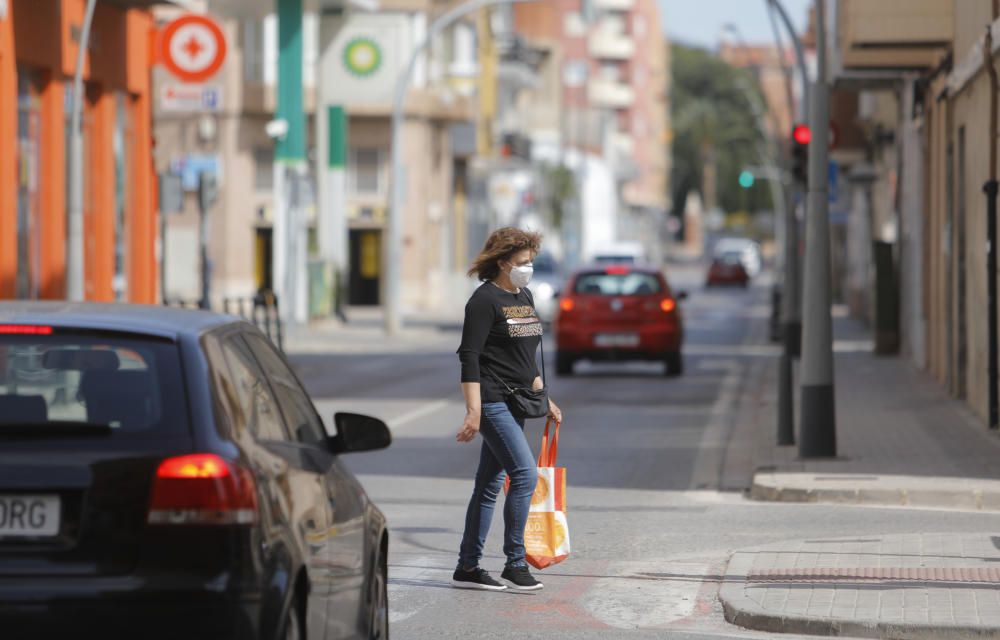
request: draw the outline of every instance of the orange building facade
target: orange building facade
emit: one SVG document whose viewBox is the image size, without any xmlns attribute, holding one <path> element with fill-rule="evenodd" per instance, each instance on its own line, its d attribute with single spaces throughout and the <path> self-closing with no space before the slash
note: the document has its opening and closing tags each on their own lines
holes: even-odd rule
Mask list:
<svg viewBox="0 0 1000 640">
<path fill-rule="evenodd" d="M 71 92 L 86 0 L 0 0 L 0 299 L 61 299 L 66 297 L 68 164 Z M 154 303 L 157 299 L 156 218 L 150 69 L 153 61 L 154 22 L 145 1 L 103 0 L 97 4 L 84 71 L 84 276 L 86 300 Z"/>
</svg>

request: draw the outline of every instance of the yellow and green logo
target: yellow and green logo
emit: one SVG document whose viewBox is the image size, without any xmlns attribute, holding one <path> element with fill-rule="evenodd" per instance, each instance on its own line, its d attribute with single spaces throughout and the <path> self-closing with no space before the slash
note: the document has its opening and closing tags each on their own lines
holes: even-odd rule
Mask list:
<svg viewBox="0 0 1000 640">
<path fill-rule="evenodd" d="M 377 43 L 373 39 L 360 37 L 351 40 L 345 48 L 343 56 L 345 67 L 353 74 L 360 77 L 370 76 L 378 70 L 382 62 L 382 53 Z"/>
</svg>

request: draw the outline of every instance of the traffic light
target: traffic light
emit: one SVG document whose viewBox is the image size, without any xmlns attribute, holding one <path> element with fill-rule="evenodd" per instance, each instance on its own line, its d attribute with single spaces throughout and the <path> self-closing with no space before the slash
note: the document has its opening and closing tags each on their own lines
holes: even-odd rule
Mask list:
<svg viewBox="0 0 1000 640">
<path fill-rule="evenodd" d="M 808 151 L 811 134 L 810 128 L 804 124 L 798 124 L 793 128 L 791 146 L 792 144 L 792 173 L 796 181 L 805 185 L 808 180 Z"/>
<path fill-rule="evenodd" d="M 749 170 L 745 170 L 740 173 L 738 180 L 739 184 L 742 188 L 747 189 L 752 188 L 755 182 L 755 177 L 753 173 Z"/>
</svg>

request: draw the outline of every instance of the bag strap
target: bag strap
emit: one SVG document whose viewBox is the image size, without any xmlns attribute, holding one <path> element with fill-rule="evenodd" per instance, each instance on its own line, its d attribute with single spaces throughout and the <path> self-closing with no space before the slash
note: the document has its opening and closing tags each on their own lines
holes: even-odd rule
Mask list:
<svg viewBox="0 0 1000 640">
<path fill-rule="evenodd" d="M 556 466 L 558 451 L 559 432 L 561 424 L 560 422 L 556 422 L 552 418 L 548 418 L 544 429 L 542 443 L 538 461 L 538 467 L 552 467 Z M 555 422 L 555 428 L 550 438 L 550 425 Z"/>
<path fill-rule="evenodd" d="M 490 368 L 483 364 L 481 366 L 483 370 L 491 376 L 498 381 L 507 389 L 509 393 L 514 393 L 514 389 L 509 386 L 505 381 L 494 373 Z"/>
<path fill-rule="evenodd" d="M 543 383 L 543 388 L 547 388 L 547 383 L 545 369 L 544 341 L 544 335 L 540 338 L 541 359 L 541 363 Z"/>
</svg>

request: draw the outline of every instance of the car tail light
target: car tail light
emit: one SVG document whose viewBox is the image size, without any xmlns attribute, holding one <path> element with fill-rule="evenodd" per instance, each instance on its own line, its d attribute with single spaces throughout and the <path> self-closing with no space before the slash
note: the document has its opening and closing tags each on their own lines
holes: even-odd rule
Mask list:
<svg viewBox="0 0 1000 640">
<path fill-rule="evenodd" d="M 630 273 L 631 269 L 627 266 L 615 265 L 617 266 L 610 266 L 605 269 L 605 273 L 609 275 L 626 275 Z"/>
<path fill-rule="evenodd" d="M 676 301 L 671 298 L 664 298 L 660 303 L 660 307 L 664 312 L 669 313 L 676 309 Z"/>
<path fill-rule="evenodd" d="M 215 454 L 194 454 L 169 458 L 161 462 L 155 476 L 147 522 L 152 525 L 226 525 L 253 524 L 257 518 L 257 504 L 255 484 L 251 472 L 241 466 L 227 461 Z"/>
<path fill-rule="evenodd" d="M 54 329 L 50 326 L 26 325 L 20 325 L 0 324 L 0 335 L 52 335 Z"/>
<path fill-rule="evenodd" d="M 573 299 L 569 298 L 563 298 L 560 302 L 560 309 L 565 312 L 572 311 L 575 307 L 575 303 Z"/>
</svg>

